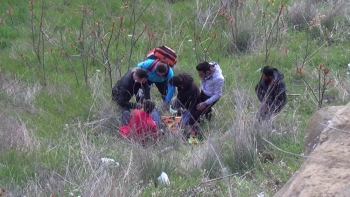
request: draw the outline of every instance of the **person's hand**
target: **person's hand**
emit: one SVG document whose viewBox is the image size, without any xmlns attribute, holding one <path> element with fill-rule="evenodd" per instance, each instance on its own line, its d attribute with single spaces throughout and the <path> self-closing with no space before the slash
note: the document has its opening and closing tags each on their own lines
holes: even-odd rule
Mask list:
<svg viewBox="0 0 350 197">
<path fill-rule="evenodd" d="M 162 107 L 162 111 L 168 111 L 168 104 L 164 102 L 163 101 Z"/>
<path fill-rule="evenodd" d="M 204 110 L 205 108 L 206 106 L 207 108 L 207 104 L 204 102 L 202 102 L 197 105 L 197 110 Z"/>
<path fill-rule="evenodd" d="M 184 109 L 181 107 L 177 109 L 177 113 L 179 114 L 183 114 L 184 113 Z"/>
<path fill-rule="evenodd" d="M 136 109 L 141 109 L 142 107 L 142 103 L 138 103 L 140 102 L 136 103 Z"/>
</svg>

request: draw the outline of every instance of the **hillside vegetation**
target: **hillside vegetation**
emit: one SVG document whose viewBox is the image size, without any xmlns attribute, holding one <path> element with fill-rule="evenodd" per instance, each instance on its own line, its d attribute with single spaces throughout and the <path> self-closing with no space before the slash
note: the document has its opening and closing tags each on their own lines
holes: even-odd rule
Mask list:
<svg viewBox="0 0 350 197">
<path fill-rule="evenodd" d="M 62 0 L 44 1 L 1 0 L 0 14 L 0 188 L 7 189 L 5 196 L 36 196 L 41 197 L 58 196 L 271 196 L 279 190 L 300 166 L 303 160 L 305 122 L 317 109 L 330 105 L 341 105 L 349 102 L 350 85 L 350 3 L 346 0 L 205 0 L 157 0 L 111 1 L 84 0 L 74 1 Z M 123 74 L 144 59 L 149 49 L 162 44 L 172 47 L 178 53 L 178 62 L 174 73 L 189 72 L 199 82 L 195 66 L 202 61 L 215 61 L 219 63 L 226 79 L 223 98 L 215 105 L 215 112 L 211 122 L 206 121 L 200 125 L 207 138 L 204 144 L 195 146 L 184 145 L 174 136 L 164 136 L 157 146 L 144 148 L 120 138 L 118 134 L 120 112 L 111 98 L 111 88 Z M 255 116 L 259 103 L 253 88 L 260 78 L 258 69 L 266 65 L 276 67 L 284 73 L 288 97 L 288 104 L 272 122 L 258 123 Z M 156 178 L 164 171 L 170 178 L 170 185 L 161 184 Z M 100 158 L 112 158 L 118 163 L 104 164 Z M 161 103 L 159 92 L 154 91 L 151 98 Z"/>
</svg>

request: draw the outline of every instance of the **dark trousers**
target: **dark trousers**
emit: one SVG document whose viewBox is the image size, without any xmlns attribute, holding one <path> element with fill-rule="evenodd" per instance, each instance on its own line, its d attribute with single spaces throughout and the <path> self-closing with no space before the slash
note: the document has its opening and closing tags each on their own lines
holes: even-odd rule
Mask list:
<svg viewBox="0 0 350 197">
<path fill-rule="evenodd" d="M 128 110 L 123 110 L 122 113 L 120 123 L 121 121 L 121 126 L 123 126 L 128 125 L 131 117 L 131 112 Z"/>
<path fill-rule="evenodd" d="M 208 119 L 212 118 L 211 117 L 211 113 L 212 111 L 211 107 L 216 104 L 216 103 L 218 100 L 206 106 L 207 107 L 202 110 L 198 110 L 195 106 L 194 109 L 192 109 L 190 113 L 191 113 L 191 117 L 189 121 L 189 125 L 193 125 L 197 122 L 199 121 L 201 115 L 205 114 Z M 206 101 L 210 97 L 203 93 L 203 91 L 201 91 L 200 98 L 200 102 L 202 102 Z"/>
</svg>

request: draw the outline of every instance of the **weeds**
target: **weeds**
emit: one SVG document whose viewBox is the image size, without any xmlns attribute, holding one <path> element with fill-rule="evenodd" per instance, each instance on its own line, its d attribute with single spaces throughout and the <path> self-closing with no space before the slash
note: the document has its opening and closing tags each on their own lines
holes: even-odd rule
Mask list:
<svg viewBox="0 0 350 197">
<path fill-rule="evenodd" d="M 316 104 L 318 109 L 322 108 L 322 105 L 324 101 L 324 99 L 326 88 L 332 81 L 332 79 L 328 77 L 329 70 L 321 64 L 319 64 L 317 68 L 318 77 L 317 88 L 316 90 L 313 89 L 310 84 L 304 76 L 302 70 L 302 68 L 297 68 L 297 72 L 301 77 L 302 79 L 309 88 L 312 94 L 315 99 L 317 104 Z"/>
<path fill-rule="evenodd" d="M 332 10 L 332 4 L 322 4 L 318 1 L 309 1 L 304 4 L 300 1 L 219 1 L 171 2 L 156 1 L 146 5 L 136 1 L 104 3 L 85 0 L 82 5 L 64 0 L 56 3 L 30 1 L 29 6 L 13 0 L 14 7 L 0 8 L 5 10 L 0 19 L 0 51 L 1 55 L 0 92 L 1 119 L 0 156 L 0 184 L 8 189 L 7 196 L 106 196 L 185 196 L 189 195 L 212 196 L 256 196 L 260 194 L 273 195 L 299 167 L 301 159 L 297 156 L 302 152 L 303 123 L 314 110 L 309 108 L 314 103 L 321 108 L 329 90 L 347 102 L 349 93 L 348 80 L 335 66 L 348 63 L 347 55 L 339 55 L 349 45 L 346 33 L 349 19 L 344 0 Z M 176 48 L 179 55 L 179 63 L 181 71 L 192 72 L 193 65 L 202 60 L 219 60 L 226 78 L 226 88 L 223 96 L 215 106 L 215 113 L 211 122 L 205 122 L 200 126 L 208 138 L 202 146 L 184 146 L 177 136 L 163 136 L 157 146 L 142 148 L 117 137 L 119 112 L 110 98 L 110 89 L 116 80 L 144 56 L 148 50 L 161 43 Z M 256 70 L 257 62 L 276 64 L 284 71 L 288 90 L 302 96 L 290 100 L 285 109 L 273 121 L 262 124 L 257 123 L 255 113 L 257 100 L 252 87 L 257 77 L 252 71 Z M 162 185 L 156 179 L 163 170 L 169 175 L 171 185 Z M 259 155 L 266 152 L 274 154 L 274 161 L 265 163 L 259 160 Z M 103 164 L 101 157 L 113 158 L 119 165 Z M 337 90 L 329 89 L 333 82 Z M 296 66 L 298 77 L 294 77 Z M 342 47 L 336 48 L 337 41 Z M 290 63 L 294 57 L 294 66 Z M 314 68 L 321 61 L 322 65 Z M 238 54 L 233 61 L 232 56 Z"/>
</svg>

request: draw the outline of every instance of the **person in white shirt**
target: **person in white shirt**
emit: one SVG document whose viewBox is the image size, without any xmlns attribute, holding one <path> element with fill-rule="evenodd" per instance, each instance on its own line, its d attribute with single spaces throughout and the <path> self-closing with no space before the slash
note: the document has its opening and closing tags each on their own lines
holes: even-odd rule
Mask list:
<svg viewBox="0 0 350 197">
<path fill-rule="evenodd" d="M 191 111 L 192 118 L 190 119 L 189 124 L 193 130 L 197 130 L 194 126 L 199 119 L 201 115 L 205 114 L 206 118 L 210 120 L 211 116 L 211 107 L 220 99 L 222 95 L 224 82 L 225 80 L 220 67 L 216 62 L 200 62 L 196 67 L 198 74 L 201 79 L 201 86 L 200 101 L 198 105 Z"/>
</svg>

